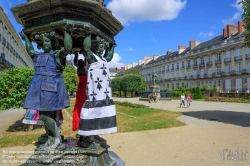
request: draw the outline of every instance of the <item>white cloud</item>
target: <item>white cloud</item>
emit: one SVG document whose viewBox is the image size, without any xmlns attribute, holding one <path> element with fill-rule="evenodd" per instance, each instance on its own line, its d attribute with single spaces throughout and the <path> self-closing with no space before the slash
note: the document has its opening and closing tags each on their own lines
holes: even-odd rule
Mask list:
<svg viewBox="0 0 250 166">
<path fill-rule="evenodd" d="M 126 66 L 124 64 L 119 62 L 122 58 L 118 55 L 120 54 L 114 53 L 113 59 L 108 63 L 109 68 L 116 68 L 121 69 L 119 68 Z"/>
<path fill-rule="evenodd" d="M 230 18 L 222 20 L 223 27 L 224 26 L 225 26 L 229 24 L 233 24 L 236 20 L 237 21 L 241 20 L 241 18 L 243 11 L 242 4 L 237 4 L 242 0 L 236 0 L 235 4 L 232 4 L 232 7 L 235 8 L 236 8 L 237 12 Z"/>
<path fill-rule="evenodd" d="M 133 51 L 133 48 L 131 47 L 129 47 L 129 51 Z"/>
<path fill-rule="evenodd" d="M 199 36 L 206 36 L 211 37 L 209 36 L 214 36 L 214 33 L 212 32 L 206 32 L 208 33 L 204 32 L 200 32 Z"/>
<path fill-rule="evenodd" d="M 133 0 L 113 0 L 107 4 L 107 8 L 111 10 L 113 15 L 124 25 L 128 24 L 130 22 L 153 21 L 171 20 L 177 17 L 180 11 L 184 8 L 186 4 L 186 0 Z"/>
</svg>

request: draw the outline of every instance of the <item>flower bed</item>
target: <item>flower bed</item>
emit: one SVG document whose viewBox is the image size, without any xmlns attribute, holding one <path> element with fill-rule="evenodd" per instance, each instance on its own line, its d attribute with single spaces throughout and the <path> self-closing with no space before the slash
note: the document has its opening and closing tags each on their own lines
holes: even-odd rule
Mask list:
<svg viewBox="0 0 250 166">
<path fill-rule="evenodd" d="M 250 103 L 250 100 L 246 100 L 242 98 L 235 98 L 221 97 L 205 97 L 204 100 L 207 101 L 223 102 L 229 102 L 244 103 Z"/>
</svg>

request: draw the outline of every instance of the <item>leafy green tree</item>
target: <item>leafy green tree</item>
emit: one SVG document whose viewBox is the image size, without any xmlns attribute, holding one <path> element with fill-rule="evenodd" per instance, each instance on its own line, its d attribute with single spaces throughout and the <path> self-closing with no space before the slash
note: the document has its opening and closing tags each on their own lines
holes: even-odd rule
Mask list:
<svg viewBox="0 0 250 166">
<path fill-rule="evenodd" d="M 137 93 L 141 91 L 141 78 L 142 80 L 141 76 L 134 74 L 127 74 L 121 77 L 121 79 L 120 86 L 121 84 L 121 88 L 124 92 L 126 98 L 127 94 L 127 92 L 130 92 L 132 97 L 133 97 L 134 92 L 138 92 Z"/>
<path fill-rule="evenodd" d="M 76 93 L 78 82 L 78 78 L 76 73 L 76 69 L 72 66 L 66 66 L 63 73 L 63 76 L 66 88 L 70 95 L 72 96 L 75 91 Z"/>
<path fill-rule="evenodd" d="M 23 106 L 25 97 L 27 93 L 29 85 L 31 80 L 34 75 L 34 69 L 29 67 L 25 67 L 21 68 L 11 68 L 7 69 L 2 72 L 0 72 L 0 110 L 3 109 L 18 108 Z"/>
<path fill-rule="evenodd" d="M 111 84 L 112 90 L 113 92 L 118 91 L 119 91 L 119 95 L 121 98 L 122 91 L 120 83 L 120 78 L 122 77 L 116 77 L 112 79 L 111 80 Z"/>
<path fill-rule="evenodd" d="M 142 76 L 141 78 L 141 91 L 144 91 L 146 88 L 146 83 L 144 79 L 143 78 Z"/>
<path fill-rule="evenodd" d="M 244 23 L 245 30 L 244 34 L 245 38 L 245 41 L 244 41 L 247 46 L 250 47 L 250 0 L 242 0 L 238 3 L 241 4 L 242 4 L 243 8 L 243 10 L 244 10 L 242 15 L 242 19 L 245 24 Z"/>
<path fill-rule="evenodd" d="M 195 90 L 194 97 L 194 99 L 202 99 L 202 95 L 201 90 L 199 86 L 197 86 Z"/>
<path fill-rule="evenodd" d="M 140 69 L 132 68 L 127 70 L 126 69 L 125 74 L 132 74 L 141 75 L 141 70 Z"/>
</svg>

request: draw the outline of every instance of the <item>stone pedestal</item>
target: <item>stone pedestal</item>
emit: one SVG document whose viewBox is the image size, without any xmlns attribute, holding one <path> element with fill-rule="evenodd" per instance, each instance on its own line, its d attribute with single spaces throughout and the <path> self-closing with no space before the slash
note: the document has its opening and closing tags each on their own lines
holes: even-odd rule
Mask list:
<svg viewBox="0 0 250 166">
<path fill-rule="evenodd" d="M 160 92 L 160 86 L 158 85 L 150 85 L 149 88 L 151 92 L 155 92 L 156 93 Z"/>
<path fill-rule="evenodd" d="M 85 148 L 78 147 L 76 146 L 77 142 L 77 138 L 68 142 L 64 143 L 66 148 L 63 150 L 56 150 L 48 152 L 39 151 L 35 151 L 34 153 L 26 162 L 30 166 L 58 166 L 56 165 L 65 166 L 71 165 L 78 166 L 124 166 L 125 164 L 122 159 L 117 156 L 114 152 L 110 152 L 106 149 L 102 148 L 99 144 L 94 143 L 89 146 L 91 147 Z"/>
</svg>

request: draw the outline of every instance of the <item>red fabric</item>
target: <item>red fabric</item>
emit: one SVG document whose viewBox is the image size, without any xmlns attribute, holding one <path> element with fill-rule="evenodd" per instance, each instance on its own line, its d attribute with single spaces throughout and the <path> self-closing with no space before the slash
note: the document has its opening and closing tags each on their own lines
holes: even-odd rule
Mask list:
<svg viewBox="0 0 250 166">
<path fill-rule="evenodd" d="M 86 92 L 87 76 L 78 76 L 78 85 L 76 95 L 76 100 L 73 112 L 72 126 L 72 130 L 75 131 L 79 128 L 80 119 L 80 115 L 82 107 L 86 99 L 87 99 Z"/>
</svg>

